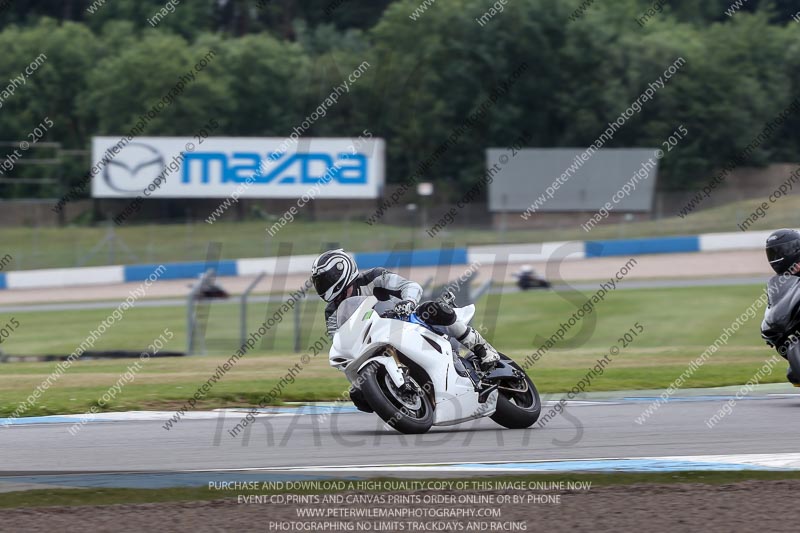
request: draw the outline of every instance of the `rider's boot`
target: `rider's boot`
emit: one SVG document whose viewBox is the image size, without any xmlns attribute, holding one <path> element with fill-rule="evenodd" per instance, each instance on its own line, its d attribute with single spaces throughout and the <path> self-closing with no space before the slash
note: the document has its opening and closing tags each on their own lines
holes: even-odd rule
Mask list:
<svg viewBox="0 0 800 533">
<path fill-rule="evenodd" d="M 469 326 L 465 334 L 457 339 L 461 344 L 471 351 L 480 359 L 482 369 L 489 370 L 494 367 L 495 363 L 500 360 L 500 355 L 482 336 L 478 331 Z"/>
</svg>

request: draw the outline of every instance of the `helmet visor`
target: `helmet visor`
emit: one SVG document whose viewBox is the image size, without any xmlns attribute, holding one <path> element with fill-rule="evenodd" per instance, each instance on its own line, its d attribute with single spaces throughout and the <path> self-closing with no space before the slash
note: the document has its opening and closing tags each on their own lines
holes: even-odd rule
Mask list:
<svg viewBox="0 0 800 533">
<path fill-rule="evenodd" d="M 335 268 L 316 275 L 312 276 L 312 282 L 317 293 L 323 300 L 330 302 L 334 300 L 342 291 L 348 282 L 349 278 L 345 273 Z"/>
<path fill-rule="evenodd" d="M 324 297 L 325 293 L 328 292 L 338 279 L 338 276 L 334 272 L 328 271 L 312 276 L 312 282 L 316 291 L 319 296 Z"/>
<path fill-rule="evenodd" d="M 791 241 L 771 246 L 766 249 L 767 258 L 774 271 L 778 274 L 784 274 L 800 260 L 800 242 L 796 241 Z"/>
</svg>

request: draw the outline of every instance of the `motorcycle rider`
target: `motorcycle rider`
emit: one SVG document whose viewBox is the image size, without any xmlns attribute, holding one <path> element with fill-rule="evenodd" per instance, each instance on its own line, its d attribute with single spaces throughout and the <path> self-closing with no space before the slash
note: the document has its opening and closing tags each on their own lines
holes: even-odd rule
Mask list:
<svg viewBox="0 0 800 533">
<path fill-rule="evenodd" d="M 774 342 L 779 345 L 774 346 L 783 357 L 788 359 L 787 352 L 791 344 L 791 339 L 796 337 L 798 332 L 784 331 L 780 320 L 773 316 L 773 307 L 786 296 L 795 290 L 798 282 L 786 283 L 786 276 L 800 276 L 800 232 L 792 229 L 782 229 L 774 232 L 769 236 L 766 242 L 766 253 L 769 264 L 778 276 L 772 278 L 768 284 L 768 294 L 769 301 L 762 328 L 764 338 L 773 338 L 770 334 L 774 330 L 782 334 L 779 341 Z M 787 378 L 795 387 L 800 387 L 800 376 L 794 375 L 791 365 L 787 371 Z M 772 347 L 773 342 L 767 341 Z M 777 320 L 777 324 L 772 323 Z"/>
<path fill-rule="evenodd" d="M 329 336 L 333 337 L 338 326 L 336 312 L 340 304 L 348 297 L 374 295 L 379 301 L 384 302 L 398 315 L 406 317 L 416 310 L 418 316 L 428 324 L 435 327 L 454 338 L 461 344 L 476 355 L 485 369 L 491 368 L 500 358 L 498 352 L 473 328 L 457 319 L 455 311 L 448 303 L 441 301 L 429 301 L 419 304 L 423 291 L 419 284 L 380 267 L 360 273 L 354 259 L 341 248 L 324 252 L 314 261 L 311 271 L 311 280 L 319 296 L 328 303 L 325 309 L 326 328 Z"/>
</svg>

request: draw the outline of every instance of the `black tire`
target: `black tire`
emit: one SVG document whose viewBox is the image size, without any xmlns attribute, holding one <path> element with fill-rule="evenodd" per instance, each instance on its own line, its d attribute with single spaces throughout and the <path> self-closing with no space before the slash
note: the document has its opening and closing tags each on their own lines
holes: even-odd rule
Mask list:
<svg viewBox="0 0 800 533">
<path fill-rule="evenodd" d="M 800 344 L 792 344 L 789 348 L 785 356 L 790 364 L 789 368 L 787 371 L 787 380 L 795 386 L 800 386 Z"/>
<path fill-rule="evenodd" d="M 500 382 L 501 387 L 505 385 L 517 389 L 524 389 L 524 392 L 517 392 L 499 389 L 496 410 L 490 418 L 500 425 L 510 429 L 523 429 L 532 426 L 539 418 L 541 411 L 541 403 L 539 393 L 530 377 L 514 362 L 504 354 L 500 354 L 502 359 L 524 373 L 524 378 L 513 382 Z"/>
<path fill-rule="evenodd" d="M 412 400 L 398 398 L 402 394 L 390 379 L 384 366 L 377 362 L 371 362 L 359 372 L 361 384 L 361 391 L 364 398 L 378 416 L 394 429 L 405 434 L 420 434 L 428 432 L 433 425 L 434 415 L 433 406 L 430 399 L 414 380 L 418 394 L 406 393 L 409 399 L 413 395 Z"/>
<path fill-rule="evenodd" d="M 352 386 L 349 391 L 350 398 L 354 405 L 357 409 L 363 412 L 370 413 L 374 412 L 371 407 L 365 399 L 361 390 Z"/>
</svg>

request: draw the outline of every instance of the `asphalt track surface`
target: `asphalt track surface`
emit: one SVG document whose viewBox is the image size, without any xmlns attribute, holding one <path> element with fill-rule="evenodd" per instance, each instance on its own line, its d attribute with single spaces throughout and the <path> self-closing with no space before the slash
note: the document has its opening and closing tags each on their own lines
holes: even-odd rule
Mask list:
<svg viewBox="0 0 800 533">
<path fill-rule="evenodd" d="M 676 398 L 664 404 L 643 425 L 634 422 L 655 397 L 613 398 L 571 402 L 565 412 L 543 426 L 525 430 L 506 430 L 486 418 L 457 426 L 436 428 L 422 436 L 403 436 L 386 427 L 375 415 L 355 412 L 351 407 L 331 415 L 278 413 L 259 415 L 249 431 L 233 438 L 227 432 L 242 420 L 243 412 L 226 411 L 207 419 L 185 419 L 167 431 L 163 421 L 88 422 L 74 437 L 68 431 L 72 423 L 26 424 L 0 428 L 0 490 L 40 483 L 62 486 L 120 486 L 147 487 L 206 484 L 209 480 L 254 475 L 259 479 L 325 479 L 338 476 L 371 478 L 379 476 L 374 467 L 401 464 L 407 469 L 399 475 L 414 476 L 415 465 L 429 464 L 512 463 L 630 458 L 754 454 L 786 454 L 798 451 L 796 426 L 800 413 L 800 394 L 787 385 L 780 385 L 777 393 L 762 393 L 737 401 L 731 414 L 709 429 L 705 422 L 732 397 L 730 389 Z M 554 396 L 542 411 L 549 413 Z M 329 467 L 351 467 L 337 471 Z"/>
</svg>

